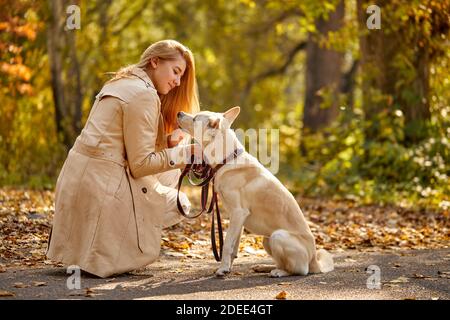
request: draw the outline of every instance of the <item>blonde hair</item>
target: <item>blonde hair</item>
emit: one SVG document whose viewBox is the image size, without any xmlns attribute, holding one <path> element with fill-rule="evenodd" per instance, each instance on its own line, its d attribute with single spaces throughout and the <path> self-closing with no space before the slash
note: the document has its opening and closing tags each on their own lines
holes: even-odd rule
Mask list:
<svg viewBox="0 0 450 320">
<path fill-rule="evenodd" d="M 193 54 L 189 49 L 180 43 L 174 40 L 161 40 L 149 46 L 140 57 L 140 61 L 136 64 L 130 65 L 119 70 L 110 81 L 114 81 L 126 77 L 130 77 L 133 69 L 138 68 L 145 70 L 149 65 L 151 58 L 156 57 L 163 60 L 176 60 L 180 53 L 186 62 L 186 70 L 181 78 L 180 85 L 174 88 L 167 94 L 161 97 L 161 108 L 164 120 L 166 133 L 171 133 L 177 126 L 176 120 L 178 111 L 182 111 L 190 113 L 195 113 L 200 111 L 199 104 L 197 86 L 195 75 L 195 63 Z"/>
</svg>

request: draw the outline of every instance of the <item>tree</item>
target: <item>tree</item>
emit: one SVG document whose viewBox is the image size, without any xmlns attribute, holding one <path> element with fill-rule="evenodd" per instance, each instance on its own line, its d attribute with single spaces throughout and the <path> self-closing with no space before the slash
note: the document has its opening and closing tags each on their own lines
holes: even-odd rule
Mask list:
<svg viewBox="0 0 450 320">
<path fill-rule="evenodd" d="M 306 68 L 305 79 L 306 87 L 304 109 L 304 119 L 303 117 L 304 128 L 315 131 L 323 127 L 327 127 L 336 117 L 338 113 L 339 94 L 341 89 L 342 71 L 343 53 L 330 48 L 325 48 L 323 42 L 323 38 L 326 37 L 328 32 L 337 30 L 342 27 L 344 15 L 344 2 L 340 1 L 336 6 L 335 10 L 331 12 L 327 18 L 321 17 L 317 19 L 316 24 L 317 33 L 310 33 L 308 39 L 306 51 Z M 332 99 L 327 99 L 332 102 L 324 106 L 324 95 L 330 95 Z M 322 40 L 322 45 L 319 41 Z"/>
<path fill-rule="evenodd" d="M 447 1 L 439 2 L 434 1 L 416 2 L 388 0 L 379 1 L 377 5 L 381 8 L 382 24 L 381 29 L 369 30 L 366 25 L 368 3 L 362 0 L 358 0 L 358 17 L 361 33 L 360 41 L 361 55 L 361 66 L 363 98 L 366 119 L 371 123 L 366 129 L 366 139 L 371 140 L 376 140 L 382 135 L 381 131 L 380 114 L 383 112 L 388 115 L 400 110 L 404 116 L 404 137 L 398 137 L 406 144 L 415 143 L 427 136 L 426 124 L 430 119 L 430 99 L 429 72 L 431 63 L 445 50 L 440 42 L 435 41 L 443 34 L 448 32 L 449 26 L 449 5 Z"/>
<path fill-rule="evenodd" d="M 67 15 L 66 10 L 71 3 L 67 0 L 50 0 L 48 4 L 50 16 L 47 31 L 47 47 L 51 72 L 51 85 L 53 94 L 55 109 L 55 121 L 58 134 L 62 137 L 62 141 L 68 150 L 72 146 L 75 139 L 81 130 L 82 108 L 83 95 L 81 85 L 81 76 L 80 65 L 78 60 L 76 42 L 76 31 L 65 28 Z"/>
</svg>

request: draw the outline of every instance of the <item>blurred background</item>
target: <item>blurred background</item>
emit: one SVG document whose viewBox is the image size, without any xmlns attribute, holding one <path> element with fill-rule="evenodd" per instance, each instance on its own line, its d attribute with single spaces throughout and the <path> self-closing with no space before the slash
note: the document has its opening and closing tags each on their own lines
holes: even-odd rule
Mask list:
<svg viewBox="0 0 450 320">
<path fill-rule="evenodd" d="M 450 207 L 450 62 L 450 0 L 433 1 L 385 0 L 381 1 L 343 0 L 336 1 L 204 0 L 113 0 L 52 0 L 46 1 L 0 0 L 0 84 L 0 186 L 52 189 L 67 153 L 84 124 L 95 96 L 109 77 L 106 73 L 137 62 L 141 53 L 153 42 L 163 39 L 176 39 L 190 48 L 195 54 L 201 109 L 223 111 L 232 106 L 241 105 L 241 114 L 233 128 L 275 128 L 280 130 L 280 169 L 277 175 L 292 191 L 306 196 L 348 199 L 364 203 L 392 203 L 409 206 L 418 205 L 447 211 Z M 369 29 L 367 8 L 374 3 L 380 8 L 380 29 Z M 68 20 L 76 23 L 76 11 L 67 10 L 72 4 L 79 7 L 79 28 L 70 30 Z"/>
</svg>

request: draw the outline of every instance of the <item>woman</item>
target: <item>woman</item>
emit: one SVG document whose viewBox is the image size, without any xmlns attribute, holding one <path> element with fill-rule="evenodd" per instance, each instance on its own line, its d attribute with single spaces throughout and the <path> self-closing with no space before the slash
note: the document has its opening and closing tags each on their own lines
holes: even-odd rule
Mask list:
<svg viewBox="0 0 450 320">
<path fill-rule="evenodd" d="M 176 186 L 181 167 L 190 159 L 189 155 L 195 152 L 196 156 L 201 156 L 201 149 L 195 145 L 178 144 L 183 137 L 176 125 L 176 116 L 179 111 L 195 112 L 199 110 L 196 84 L 194 59 L 190 50 L 176 41 L 164 40 L 153 44 L 145 50 L 137 64 L 122 69 L 105 85 L 97 96 L 85 126 L 68 155 L 57 181 L 55 195 L 55 213 L 47 254 L 48 258 L 70 265 L 76 265 L 85 271 L 103 277 L 138 269 L 153 262 L 159 256 L 161 229 L 179 222 L 182 218 L 176 208 Z M 189 212 L 190 204 L 185 194 L 180 193 L 181 201 L 185 211 Z"/>
</svg>

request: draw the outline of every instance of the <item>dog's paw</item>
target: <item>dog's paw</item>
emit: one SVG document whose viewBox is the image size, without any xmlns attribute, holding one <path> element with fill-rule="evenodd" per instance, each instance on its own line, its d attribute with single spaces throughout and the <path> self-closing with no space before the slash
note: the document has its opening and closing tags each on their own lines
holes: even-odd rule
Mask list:
<svg viewBox="0 0 450 320">
<path fill-rule="evenodd" d="M 275 278 L 288 276 L 290 275 L 287 271 L 279 269 L 275 269 L 271 271 L 269 276 Z"/>
<path fill-rule="evenodd" d="M 215 275 L 218 277 L 223 277 L 230 272 L 230 268 L 221 267 L 216 271 Z"/>
</svg>

